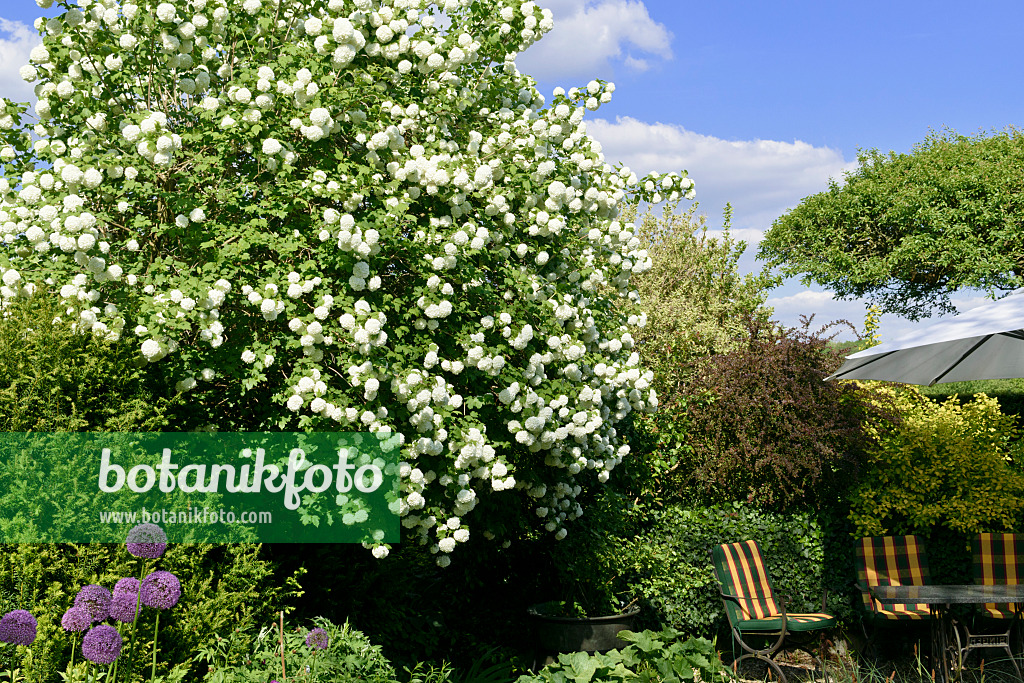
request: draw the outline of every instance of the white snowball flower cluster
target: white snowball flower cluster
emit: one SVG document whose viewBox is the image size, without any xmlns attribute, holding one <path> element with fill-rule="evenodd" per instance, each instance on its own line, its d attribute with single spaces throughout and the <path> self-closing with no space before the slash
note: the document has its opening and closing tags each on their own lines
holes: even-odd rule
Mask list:
<svg viewBox="0 0 1024 683">
<path fill-rule="evenodd" d="M 43 37 L 19 75 L 36 86 L 38 123 L 22 116 L 28 106 L 0 101 L 0 303 L 41 293 L 58 298 L 79 329 L 116 340 L 128 332 L 143 364 L 154 363 L 221 430 L 305 429 L 391 433 L 401 442 L 401 492 L 393 502 L 407 533 L 446 565 L 460 544 L 497 536 L 477 519 L 481 501 L 506 501 L 511 525 L 538 525 L 560 539 L 584 511 L 577 500 L 584 489 L 604 482 L 629 453 L 616 426 L 632 412 L 656 408 L 650 374 L 641 367 L 632 334 L 645 320 L 630 279 L 651 266 L 632 225 L 616 218 L 627 195 L 653 201 L 693 196 L 685 174 L 637 175 L 606 163 L 599 143 L 588 135 L 584 115 L 610 99 L 615 86 L 601 81 L 554 93 L 550 105 L 514 64 L 515 56 L 552 28 L 551 14 L 531 0 L 331 0 L 323 4 L 302 0 L 86 0 L 36 24 Z M 378 558 L 388 553 L 376 536 L 366 542 Z"/>
<path fill-rule="evenodd" d="M 164 112 L 154 111 L 141 119 L 137 125 L 126 121 L 122 121 L 121 134 L 125 141 L 134 145 L 137 153 L 150 162 L 157 166 L 168 166 L 172 163 L 174 155 L 181 148 L 182 142 L 180 135 L 167 129 L 167 116 Z"/>
</svg>

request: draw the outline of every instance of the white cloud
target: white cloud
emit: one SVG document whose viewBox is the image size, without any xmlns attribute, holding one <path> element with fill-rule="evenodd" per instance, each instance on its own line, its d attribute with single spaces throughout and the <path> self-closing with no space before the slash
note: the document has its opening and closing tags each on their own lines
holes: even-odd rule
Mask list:
<svg viewBox="0 0 1024 683">
<path fill-rule="evenodd" d="M 838 300 L 830 291 L 815 291 L 804 289 L 794 280 L 775 290 L 776 295 L 768 298 L 766 304 L 774 309 L 773 318 L 788 327 L 798 327 L 800 316 L 814 315 L 812 331 L 831 321 L 846 320 L 862 332 L 869 303 L 866 299 Z M 918 321 L 913 321 L 887 313 L 880 316 L 878 334 L 882 342 L 891 341 L 920 328 L 954 316 L 951 314 L 934 316 Z M 958 293 L 951 297 L 960 314 L 978 306 L 991 303 L 991 299 L 976 294 Z M 833 329 L 838 332 L 837 341 L 846 341 L 856 339 L 856 335 L 846 326 Z"/>
<path fill-rule="evenodd" d="M 810 331 L 815 332 L 827 324 L 844 320 L 855 326 L 858 330 L 862 329 L 866 309 L 863 301 L 842 301 L 835 299 L 832 291 L 795 290 L 796 285 L 790 284 L 777 291 L 789 290 L 795 293 L 769 297 L 765 303 L 774 309 L 773 318 L 788 327 L 799 327 L 801 316 L 813 317 Z M 836 340 L 841 341 L 857 339 L 855 333 L 848 326 L 838 325 L 828 330 L 827 335 L 837 333 Z M 907 321 L 890 316 L 883 316 L 883 329 L 891 329 L 893 321 L 900 320 L 904 323 Z"/>
<path fill-rule="evenodd" d="M 672 58 L 671 41 L 672 35 L 664 25 L 652 20 L 642 0 L 547 0 L 540 3 L 553 11 L 555 28 L 518 57 L 517 63 L 519 70 L 540 80 L 558 80 L 576 78 L 611 78 L 612 63 L 621 61 L 629 69 L 643 71 L 650 67 L 648 60 L 639 55 L 656 56 L 666 60 Z"/>
<path fill-rule="evenodd" d="M 697 197 L 702 209 L 714 218 L 721 215 L 721 208 L 729 201 L 734 208 L 733 227 L 765 231 L 771 222 L 806 196 L 826 190 L 829 177 L 841 178 L 844 171 L 855 167 L 855 162 L 846 162 L 839 150 L 816 146 L 800 141 L 746 140 L 732 141 L 693 132 L 674 124 L 648 123 L 629 117 L 619 117 L 615 122 L 599 119 L 588 120 L 588 133 L 600 141 L 607 161 L 624 163 L 640 175 L 653 171 L 663 172 L 686 169 L 696 185 Z"/>
<path fill-rule="evenodd" d="M 809 306 L 817 308 L 838 303 L 847 303 L 836 300 L 833 293 L 828 291 L 803 290 L 790 295 L 771 297 L 766 302 L 778 311 L 798 311 Z"/>
<path fill-rule="evenodd" d="M 19 22 L 11 21 L 0 17 L 0 97 L 6 97 L 14 102 L 34 101 L 33 85 L 26 83 L 19 75 L 19 69 L 28 62 L 30 50 L 41 41 L 38 35 L 32 27 Z"/>
<path fill-rule="evenodd" d="M 957 313 L 962 314 L 980 306 L 990 304 L 995 300 L 990 297 L 982 295 L 975 296 L 965 295 L 959 295 L 963 298 L 956 298 L 953 302 L 957 310 Z"/>
<path fill-rule="evenodd" d="M 643 72 L 648 70 L 650 66 L 649 62 L 645 59 L 635 58 L 631 55 L 627 55 L 623 62 L 626 67 L 638 72 Z"/>
<path fill-rule="evenodd" d="M 854 168 L 857 162 L 845 162 L 840 151 L 799 141 L 748 140 L 732 141 L 693 132 L 675 124 L 649 123 L 623 116 L 613 122 L 603 119 L 588 120 L 588 133 L 601 142 L 608 163 L 624 163 L 640 176 L 652 171 L 665 172 L 686 169 L 695 183 L 700 211 L 709 215 L 709 227 L 719 227 L 724 204 L 731 203 L 733 208 L 731 235 L 748 243 L 748 248 L 737 264 L 741 273 L 758 272 L 763 265 L 754 259 L 758 244 L 773 220 L 798 204 L 803 197 L 826 190 L 829 177 L 841 178 L 844 171 Z M 846 319 L 856 325 L 862 325 L 865 308 L 864 301 L 837 301 L 830 292 L 809 291 L 793 279 L 777 289 L 767 303 L 775 309 L 775 318 L 788 327 L 800 326 L 799 316 L 815 314 L 816 327 L 833 320 Z M 848 330 L 840 338 L 854 338 Z"/>
<path fill-rule="evenodd" d="M 743 241 L 747 243 L 748 248 L 752 245 L 757 245 L 763 237 L 763 231 L 757 229 L 747 228 L 731 228 L 728 233 L 733 240 Z M 724 231 L 716 229 L 708 229 L 707 232 L 708 237 L 716 238 L 720 238 L 724 236 Z M 712 221 L 710 225 L 715 224 Z"/>
<path fill-rule="evenodd" d="M 803 290 L 790 295 L 769 297 L 767 304 L 775 309 L 777 314 L 806 314 L 837 305 L 842 306 L 852 304 L 858 306 L 863 306 L 855 302 L 842 302 L 835 299 L 832 292 L 826 291 Z"/>
</svg>

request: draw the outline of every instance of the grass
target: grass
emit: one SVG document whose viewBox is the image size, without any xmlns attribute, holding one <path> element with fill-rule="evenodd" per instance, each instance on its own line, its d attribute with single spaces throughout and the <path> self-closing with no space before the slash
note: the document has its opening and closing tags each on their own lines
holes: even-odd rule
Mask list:
<svg viewBox="0 0 1024 683">
<path fill-rule="evenodd" d="M 827 661 L 829 678 L 832 683 L 931 683 L 935 680 L 927 660 L 922 658 L 916 648 L 905 654 L 872 662 L 851 654 L 833 652 Z M 975 652 L 968 658 L 960 680 L 964 683 L 1019 683 L 1020 679 L 1012 663 L 1001 650 L 993 650 L 994 656 L 980 657 Z M 809 659 L 798 656 L 780 663 L 789 683 L 805 683 L 823 681 L 819 671 L 809 665 Z M 746 665 L 741 671 L 740 683 L 762 683 L 776 680 L 769 677 L 766 664 Z M 1024 660 L 1018 659 L 1024 669 Z"/>
<path fill-rule="evenodd" d="M 921 622 L 916 630 L 890 634 L 876 643 L 873 658 L 860 654 L 866 645 L 859 629 L 836 632 L 834 640 L 826 642 L 825 662 L 830 683 L 934 683 L 929 656 L 930 628 Z M 1022 683 L 1015 668 L 1002 648 L 974 650 L 966 660 L 960 681 L 964 683 Z M 817 683 L 824 680 L 814 660 L 806 652 L 792 651 L 781 656 L 778 660 L 789 683 Z M 763 683 L 777 681 L 763 662 L 747 660 L 740 669 L 738 683 Z M 1024 670 L 1024 656 L 1021 652 L 1022 640 L 1018 638 L 1012 646 L 1020 665 Z M 731 665 L 731 657 L 723 652 L 723 661 Z"/>
</svg>

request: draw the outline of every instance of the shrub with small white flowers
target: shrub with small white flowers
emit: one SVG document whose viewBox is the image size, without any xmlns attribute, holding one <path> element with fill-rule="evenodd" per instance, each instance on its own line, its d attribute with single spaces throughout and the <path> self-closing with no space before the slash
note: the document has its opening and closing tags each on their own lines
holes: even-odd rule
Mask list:
<svg viewBox="0 0 1024 683">
<path fill-rule="evenodd" d="M 693 195 L 684 172 L 638 178 L 627 169 L 609 167 L 583 121 L 584 112 L 610 100 L 613 85 L 598 81 L 554 94 L 550 106 L 514 64 L 515 56 L 552 27 L 551 15 L 530 0 L 76 0 L 56 0 L 63 13 L 36 23 L 44 41 L 20 75 L 37 84 L 34 117 L 25 104 L 0 101 L 0 281 L 0 302 L 44 292 L 57 297 L 83 333 L 137 340 L 140 363 L 157 364 L 193 402 L 192 421 L 177 428 L 382 431 L 402 434 L 402 498 L 395 504 L 410 535 L 437 553 L 439 565 L 475 531 L 500 542 L 536 521 L 559 539 L 582 510 L 575 500 L 583 487 L 603 481 L 628 453 L 615 428 L 628 413 L 656 407 L 650 373 L 640 367 L 631 330 L 645 323 L 629 278 L 651 266 L 630 223 L 617 221 L 617 208 L 627 195 L 655 201 Z"/>
</svg>

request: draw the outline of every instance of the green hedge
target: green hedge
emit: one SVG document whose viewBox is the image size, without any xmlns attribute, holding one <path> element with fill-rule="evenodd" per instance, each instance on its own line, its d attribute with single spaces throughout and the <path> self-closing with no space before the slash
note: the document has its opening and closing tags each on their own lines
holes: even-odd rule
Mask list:
<svg viewBox="0 0 1024 683">
<path fill-rule="evenodd" d="M 964 404 L 952 398 L 940 404 L 929 400 L 912 387 L 896 388 L 882 385 L 873 388 L 880 400 L 887 400 L 899 410 L 899 419 L 895 425 L 885 424 L 879 428 L 876 443 L 870 450 L 858 484 L 850 491 L 851 517 L 860 535 L 871 536 L 892 534 L 925 533 L 936 525 L 967 534 L 987 531 L 1011 531 L 1020 527 L 1024 514 L 1024 475 L 1010 463 L 1019 435 L 1013 424 L 1014 418 L 1002 412 L 996 400 L 980 393 Z"/>
<path fill-rule="evenodd" d="M 638 591 L 650 613 L 664 624 L 689 634 L 705 636 L 728 634 L 728 625 L 711 565 L 710 550 L 716 545 L 753 539 L 761 545 L 776 590 L 792 598 L 786 608 L 792 611 L 818 611 L 820 607 L 823 589 L 830 591 L 829 609 L 843 620 L 851 617 L 853 541 L 835 543 L 835 539 L 850 538 L 840 514 L 821 519 L 813 512 L 780 513 L 766 512 L 744 503 L 736 502 L 711 507 L 670 507 L 656 514 L 652 527 L 638 539 L 637 547 L 643 549 L 642 561 L 647 565 L 637 567 L 639 578 Z"/>
</svg>

